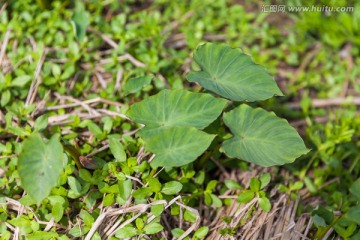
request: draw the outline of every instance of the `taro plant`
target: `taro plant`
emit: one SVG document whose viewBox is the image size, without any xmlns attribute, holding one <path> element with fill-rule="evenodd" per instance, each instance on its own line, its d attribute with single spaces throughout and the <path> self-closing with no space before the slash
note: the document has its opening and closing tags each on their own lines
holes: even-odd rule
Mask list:
<svg viewBox="0 0 360 240">
<path fill-rule="evenodd" d="M 277 117 L 274 113 L 258 108 L 253 108 L 247 105 L 245 101 L 258 101 L 267 99 L 275 95 L 282 95 L 274 80 L 263 67 L 254 63 L 249 56 L 243 53 L 238 49 L 234 49 L 222 44 L 207 43 L 198 47 L 194 54 L 195 65 L 196 71 L 190 72 L 187 76 L 189 81 L 198 83 L 204 88 L 218 95 L 214 96 L 208 93 L 196 93 L 183 90 L 162 90 L 157 94 L 137 103 L 133 104 L 127 114 L 133 121 L 146 125 L 137 133 L 144 141 L 147 150 L 154 153 L 155 157 L 150 164 L 153 168 L 160 167 L 176 167 L 185 165 L 194 161 L 203 154 L 197 165 L 200 169 L 212 154 L 220 150 L 229 157 L 244 160 L 265 167 L 289 163 L 308 151 L 295 129 L 290 126 L 286 120 Z M 19 158 L 19 174 L 22 186 L 37 204 L 41 203 L 50 193 L 53 188 L 58 185 L 58 180 L 67 161 L 63 151 L 70 153 L 79 169 L 84 168 L 90 168 L 88 164 L 84 164 L 79 153 L 68 145 L 60 142 L 58 135 L 54 135 L 49 141 L 44 141 L 39 132 L 46 127 L 47 123 L 46 115 L 35 122 L 33 133 L 23 133 L 30 136 L 24 142 Z M 117 142 L 110 139 L 110 148 L 117 160 L 124 161 L 126 157 L 124 150 Z M 211 124 L 218 119 L 223 112 L 222 120 L 231 132 L 232 136 L 224 130 L 223 125 Z M 151 78 L 144 77 L 131 80 L 144 85 L 148 84 Z M 136 91 L 136 86 L 128 85 L 126 94 Z M 230 100 L 243 102 L 235 108 L 230 104 Z M 139 194 L 151 194 L 155 191 L 146 190 L 139 190 Z M 9 120 L 12 116 L 6 115 L 7 125 L 11 125 Z M 35 177 L 37 179 L 36 184 L 32 183 Z M 207 192 L 210 197 L 212 192 Z"/>
<path fill-rule="evenodd" d="M 129 118 L 140 124 L 146 125 L 137 133 L 144 141 L 147 150 L 154 153 L 155 157 L 151 163 L 151 167 L 173 167 L 185 165 L 194 161 L 211 146 L 210 152 L 219 150 L 229 157 L 239 159 L 266 167 L 290 163 L 303 154 L 309 152 L 301 138 L 294 128 L 290 126 L 287 121 L 276 116 L 273 112 L 269 112 L 263 109 L 250 107 L 246 102 L 260 101 L 276 96 L 283 95 L 273 78 L 268 73 L 265 68 L 253 62 L 250 56 L 245 54 L 239 49 L 235 49 L 223 44 L 208 43 L 198 46 L 194 53 L 194 71 L 187 74 L 187 79 L 191 82 L 195 82 L 214 94 L 204 93 L 195 93 L 184 90 L 162 90 L 157 94 L 137 103 L 133 104 L 127 114 Z M 223 113 L 222 120 L 231 132 L 232 136 L 230 137 L 219 129 L 210 131 L 216 134 L 209 134 L 207 127 Z M 229 111 L 225 110 L 230 101 L 242 103 Z M 206 160 L 206 154 L 204 154 L 200 161 Z"/>
</svg>

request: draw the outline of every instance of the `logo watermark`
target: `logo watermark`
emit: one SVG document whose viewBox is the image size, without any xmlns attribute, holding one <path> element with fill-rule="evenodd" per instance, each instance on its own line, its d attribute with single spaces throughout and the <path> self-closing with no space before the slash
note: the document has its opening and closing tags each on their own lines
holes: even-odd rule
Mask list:
<svg viewBox="0 0 360 240">
<path fill-rule="evenodd" d="M 308 6 L 296 6 L 276 5 L 262 5 L 261 11 L 264 12 L 272 13 L 283 12 L 283 13 L 288 12 L 352 12 L 354 11 L 354 7 L 349 6 L 343 7 L 333 7 L 324 5 L 320 6 L 314 6 L 316 5 Z"/>
</svg>

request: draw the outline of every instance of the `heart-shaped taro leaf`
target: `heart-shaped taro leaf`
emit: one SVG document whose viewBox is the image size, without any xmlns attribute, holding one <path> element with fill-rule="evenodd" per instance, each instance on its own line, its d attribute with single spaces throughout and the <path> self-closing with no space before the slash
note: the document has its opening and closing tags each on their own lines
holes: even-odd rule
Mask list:
<svg viewBox="0 0 360 240">
<path fill-rule="evenodd" d="M 58 139 L 58 135 L 54 135 L 48 142 L 44 142 L 39 133 L 35 132 L 26 139 L 23 143 L 23 149 L 19 156 L 18 169 L 22 185 L 31 198 L 33 198 L 39 205 L 43 199 L 48 196 L 52 188 L 56 186 L 61 173 L 63 169 L 63 161 L 64 155 L 63 148 Z"/>
<path fill-rule="evenodd" d="M 150 164 L 153 168 L 161 166 L 162 167 L 171 167 L 182 166 L 194 161 L 199 156 L 207 149 L 216 135 L 211 135 L 191 127 L 175 126 L 177 127 L 162 128 L 156 129 L 157 133 L 152 132 L 152 134 L 143 134 L 142 137 L 145 142 L 145 148 L 150 151 L 156 154 L 156 156 Z"/>
<path fill-rule="evenodd" d="M 242 100 L 254 101 L 265 100 L 275 95 L 279 96 L 283 95 L 273 78 L 269 74 L 264 67 L 254 63 L 251 58 L 251 57 L 241 52 L 241 50 L 232 48 L 223 44 L 211 43 L 207 43 L 199 46 L 194 53 L 194 60 L 200 67 L 201 71 L 191 72 L 187 74 L 187 79 L 191 82 L 198 82 L 201 86 L 226 98 L 237 101 L 244 101 Z"/>
<path fill-rule="evenodd" d="M 292 162 L 301 155 L 305 154 L 309 151 L 305 146 L 303 141 L 295 129 L 285 120 L 278 117 L 272 112 L 268 112 L 260 108 L 254 109 L 244 104 L 231 111 L 224 114 L 223 118 L 225 123 L 230 129 L 234 136 L 223 142 L 222 149 L 229 157 L 240 159 L 266 167 L 277 165 L 281 165 Z"/>
<path fill-rule="evenodd" d="M 127 115 L 133 120 L 138 123 L 146 124 L 145 130 L 157 128 L 162 128 L 176 126 L 183 126 L 194 127 L 198 129 L 203 129 L 216 119 L 221 113 L 227 102 L 226 99 L 216 98 L 208 94 L 200 93 L 194 93 L 183 90 L 162 90 L 161 92 L 138 103 L 133 104 Z"/>
</svg>

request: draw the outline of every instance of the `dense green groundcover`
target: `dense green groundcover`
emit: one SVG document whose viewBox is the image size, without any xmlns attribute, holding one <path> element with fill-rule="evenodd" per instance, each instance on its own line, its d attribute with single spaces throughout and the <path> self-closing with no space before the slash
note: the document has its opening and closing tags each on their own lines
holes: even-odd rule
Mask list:
<svg viewBox="0 0 360 240">
<path fill-rule="evenodd" d="M 266 187 L 268 183 L 296 199 L 303 190 L 317 198 L 321 206 L 310 207 L 300 201 L 297 213 L 307 212 L 311 214 L 313 222 L 309 237 L 321 239 L 333 228 L 329 238 L 339 236 L 344 239 L 360 239 L 360 172 L 359 155 L 360 118 L 358 112 L 360 85 L 360 4 L 349 1 L 320 1 L 319 5 L 354 6 L 353 12 L 324 13 L 320 12 L 279 13 L 261 12 L 262 5 L 271 3 L 246 1 L 239 4 L 235 1 L 112 1 L 37 1 L 23 0 L 0 3 L 1 62 L 0 87 L 0 239 L 11 239 L 17 234 L 22 239 L 84 239 L 121 239 L 133 237 L 157 239 L 185 236 L 203 240 L 211 229 L 206 225 L 187 233 L 199 221 L 196 209 L 202 205 L 214 211 L 235 202 L 246 203 L 255 199 L 259 208 L 268 212 L 272 203 Z M 233 180 L 223 181 L 218 180 L 218 164 L 227 171 L 239 168 L 245 171 L 257 168 L 252 162 L 265 167 L 290 163 L 281 167 L 289 172 L 287 177 L 262 173 L 251 179 L 248 188 Z M 96 220 L 110 221 L 111 211 L 119 211 L 120 205 L 124 209 L 107 229 L 94 228 Z M 184 221 L 182 229 L 175 222 L 163 223 L 164 214 Z M 218 197 L 231 190 L 237 199 Z M 286 1 L 287 6 L 305 4 L 300 1 Z M 309 149 L 309 153 L 298 134 L 290 125 L 297 129 Z M 189 142 L 187 148 L 182 148 L 183 142 Z M 220 233 L 237 233 L 233 230 Z M 273 167 L 275 174 L 280 167 Z M 272 142 L 265 141 L 271 135 Z"/>
</svg>

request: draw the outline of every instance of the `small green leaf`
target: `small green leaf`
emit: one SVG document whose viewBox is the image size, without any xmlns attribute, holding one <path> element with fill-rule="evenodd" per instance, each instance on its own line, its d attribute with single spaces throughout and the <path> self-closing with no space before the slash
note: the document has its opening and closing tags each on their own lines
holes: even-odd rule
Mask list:
<svg viewBox="0 0 360 240">
<path fill-rule="evenodd" d="M 202 227 L 201 227 L 194 233 L 193 237 L 196 238 L 201 239 L 205 238 L 209 231 L 209 227 L 205 226 Z"/>
<path fill-rule="evenodd" d="M 222 202 L 220 198 L 219 198 L 214 194 L 210 194 L 210 196 L 212 200 L 212 205 L 217 208 L 223 207 L 222 206 Z"/>
<path fill-rule="evenodd" d="M 42 231 L 39 231 L 32 233 L 26 236 L 26 239 L 29 240 L 38 240 L 55 239 L 60 239 L 58 234 L 55 232 L 48 232 Z"/>
<path fill-rule="evenodd" d="M 231 158 L 237 158 L 266 167 L 277 165 L 281 165 L 292 162 L 297 158 L 309 151 L 305 146 L 303 141 L 294 128 L 285 120 L 277 117 L 274 113 L 266 111 L 260 108 L 254 109 L 245 104 L 243 104 L 233 110 L 224 114 L 223 118 L 225 123 L 234 135 L 231 139 L 225 140 L 222 146 L 222 150 Z"/>
<path fill-rule="evenodd" d="M 271 177 L 270 173 L 266 173 L 262 175 L 259 180 L 260 180 L 261 184 L 260 189 L 263 189 L 264 188 L 270 183 Z"/>
<path fill-rule="evenodd" d="M 209 206 L 212 204 L 212 199 L 210 193 L 206 192 L 204 194 L 204 200 L 206 205 Z"/>
<path fill-rule="evenodd" d="M 185 222 L 186 221 L 188 221 L 193 223 L 196 222 L 196 217 L 195 213 L 192 212 L 188 210 L 185 210 L 184 215 Z"/>
<path fill-rule="evenodd" d="M 175 228 L 171 230 L 172 235 L 177 238 L 179 238 L 185 231 L 179 228 Z"/>
<path fill-rule="evenodd" d="M 312 215 L 316 215 L 320 217 L 325 221 L 326 225 L 329 225 L 333 222 L 334 218 L 334 214 L 329 210 L 324 207 L 320 206 L 318 206 L 312 213 Z"/>
<path fill-rule="evenodd" d="M 3 107 L 8 104 L 11 98 L 11 94 L 9 90 L 6 90 L 2 92 L 1 101 L 0 100 L 0 105 Z"/>
<path fill-rule="evenodd" d="M 81 228 L 81 227 L 77 225 L 75 226 L 71 229 L 69 230 L 68 234 L 69 234 L 74 237 L 77 238 L 77 237 L 81 237 L 84 233 Z"/>
<path fill-rule="evenodd" d="M 109 139 L 109 147 L 111 151 L 111 152 L 115 158 L 117 162 L 122 162 L 126 161 L 127 158 L 126 155 L 123 145 L 120 143 L 118 139 L 111 137 Z"/>
<path fill-rule="evenodd" d="M 122 239 L 130 238 L 136 235 L 137 235 L 137 229 L 129 225 L 126 226 L 118 230 L 115 235 L 117 238 Z"/>
<path fill-rule="evenodd" d="M 247 203 L 251 201 L 255 196 L 255 193 L 254 192 L 249 190 L 244 190 L 246 191 L 241 192 L 238 197 L 237 200 L 240 203 Z"/>
<path fill-rule="evenodd" d="M 146 234 L 155 234 L 163 230 L 163 226 L 161 224 L 154 222 L 155 223 L 151 223 L 145 226 L 144 229 L 143 229 Z"/>
<path fill-rule="evenodd" d="M 261 183 L 258 179 L 254 178 L 251 178 L 250 183 L 250 189 L 254 192 L 258 192 L 260 189 Z"/>
<path fill-rule="evenodd" d="M 115 201 L 115 197 L 113 193 L 109 193 L 111 194 L 107 194 L 104 198 L 103 201 L 103 205 L 106 206 L 104 207 L 112 205 Z"/>
<path fill-rule="evenodd" d="M 151 190 L 151 191 L 156 193 L 160 191 L 162 186 L 161 185 L 161 184 L 157 178 L 150 178 L 148 181 L 149 187 Z"/>
<path fill-rule="evenodd" d="M 53 64 L 51 68 L 51 69 L 53 76 L 58 77 L 61 75 L 61 69 L 59 65 L 55 64 Z"/>
<path fill-rule="evenodd" d="M 346 215 L 347 219 L 351 220 L 353 222 L 358 223 L 356 224 L 360 225 L 360 205 L 358 205 L 354 207 L 351 207 L 348 211 Z"/>
<path fill-rule="evenodd" d="M 154 215 L 155 216 L 160 216 L 164 209 L 164 205 L 162 204 L 155 204 L 157 205 L 152 205 L 151 207 L 151 211 Z"/>
<path fill-rule="evenodd" d="M 153 191 L 148 187 L 144 187 L 146 188 L 140 188 L 134 191 L 132 194 L 135 199 L 145 199 L 153 194 Z"/>
<path fill-rule="evenodd" d="M 258 203 L 260 207 L 263 211 L 268 212 L 271 210 L 271 204 L 268 198 L 264 196 L 265 197 L 261 197 L 258 199 Z"/>
<path fill-rule="evenodd" d="M 31 79 L 33 77 L 29 76 L 25 75 L 26 76 L 21 76 L 16 78 L 12 81 L 11 85 L 15 87 L 22 87 L 26 85 Z"/>
<path fill-rule="evenodd" d="M 312 216 L 312 219 L 314 223 L 317 227 L 326 227 L 327 225 L 324 219 L 318 215 L 317 216 L 316 214 Z"/>
<path fill-rule="evenodd" d="M 203 184 L 205 179 L 205 172 L 202 170 L 200 170 L 197 174 L 194 180 L 195 183 L 199 185 Z"/>
<path fill-rule="evenodd" d="M 92 226 L 92 225 L 94 222 L 94 217 L 88 212 L 82 209 L 80 212 L 79 217 L 80 215 L 80 217 L 84 222 L 86 226 Z"/>
<path fill-rule="evenodd" d="M 313 194 L 317 192 L 318 190 L 316 186 L 313 181 L 312 181 L 310 177 L 306 176 L 304 178 L 304 182 L 309 192 Z"/>
<path fill-rule="evenodd" d="M 89 14 L 85 9 L 84 3 L 81 1 L 76 1 L 74 13 L 72 17 L 72 22 L 76 36 L 82 42 L 86 35 L 86 29 L 90 22 L 89 19 Z"/>
<path fill-rule="evenodd" d="M 125 179 L 127 180 L 119 180 L 118 184 L 119 188 L 119 195 L 124 202 L 128 199 L 131 194 L 132 188 L 132 181 L 129 179 Z"/>
<path fill-rule="evenodd" d="M 140 76 L 142 77 L 137 77 L 128 79 L 122 87 L 122 90 L 125 96 L 129 94 L 138 92 L 139 91 L 144 87 L 150 84 L 151 80 L 152 80 L 152 76 Z"/>
<path fill-rule="evenodd" d="M 71 191 L 72 191 L 76 194 L 80 194 L 80 193 L 82 189 L 80 182 L 74 177 L 73 176 L 69 176 L 67 181 L 69 185 Z"/>
<path fill-rule="evenodd" d="M 58 135 L 54 135 L 48 142 L 44 142 L 41 137 L 40 134 L 35 132 L 28 137 L 23 143 L 23 148 L 19 157 L 18 170 L 22 185 L 26 192 L 39 204 L 44 198 L 48 196 L 52 188 L 56 186 L 63 168 L 63 149 L 61 144 L 58 139 Z"/>
<path fill-rule="evenodd" d="M 64 212 L 64 209 L 61 203 L 56 203 L 52 208 L 52 213 L 54 217 L 55 222 L 59 222 L 63 216 Z"/>
<path fill-rule="evenodd" d="M 183 186 L 180 182 L 174 181 L 169 182 L 165 183 L 161 191 L 163 193 L 169 195 L 178 194 L 176 193 L 180 192 Z"/>
<path fill-rule="evenodd" d="M 36 204 L 35 200 L 28 195 L 26 195 L 22 197 L 19 201 L 22 205 L 26 206 L 30 206 L 34 204 Z"/>
<path fill-rule="evenodd" d="M 231 190 L 238 190 L 243 188 L 239 185 L 239 183 L 233 180 L 225 180 L 224 183 L 227 188 Z"/>
<path fill-rule="evenodd" d="M 191 72 L 186 75 L 187 79 L 191 82 L 197 82 L 204 88 L 231 100 L 240 101 L 246 100 L 251 101 L 265 100 L 275 95 L 279 96 L 283 95 L 273 78 L 268 73 L 264 67 L 256 64 L 252 61 L 251 57 L 245 54 L 238 48 L 234 49 L 224 44 L 211 43 L 207 43 L 199 46 L 194 53 L 194 60 L 200 67 L 202 71 Z"/>
<path fill-rule="evenodd" d="M 47 115 L 43 114 L 45 115 L 42 115 L 35 120 L 34 129 L 36 131 L 41 131 L 45 129 L 47 127 L 48 123 L 48 119 Z"/>
<path fill-rule="evenodd" d="M 140 230 L 142 230 L 144 227 L 144 222 L 141 218 L 137 218 L 135 221 L 136 227 Z"/>
<path fill-rule="evenodd" d="M 92 182 L 93 179 L 91 173 L 87 170 L 82 168 L 82 169 L 79 170 L 79 177 L 85 181 L 88 182 Z"/>
<path fill-rule="evenodd" d="M 290 190 L 293 191 L 299 190 L 303 188 L 304 184 L 304 183 L 300 181 L 296 181 L 295 183 L 291 184 L 290 185 Z"/>
<path fill-rule="evenodd" d="M 87 121 L 86 124 L 90 132 L 94 134 L 96 136 L 100 136 L 102 133 L 102 131 L 98 125 L 91 121 Z"/>
<path fill-rule="evenodd" d="M 206 187 L 205 191 L 210 192 L 211 192 L 215 189 L 217 184 L 217 180 L 213 180 L 209 181 L 209 182 Z"/>
</svg>

